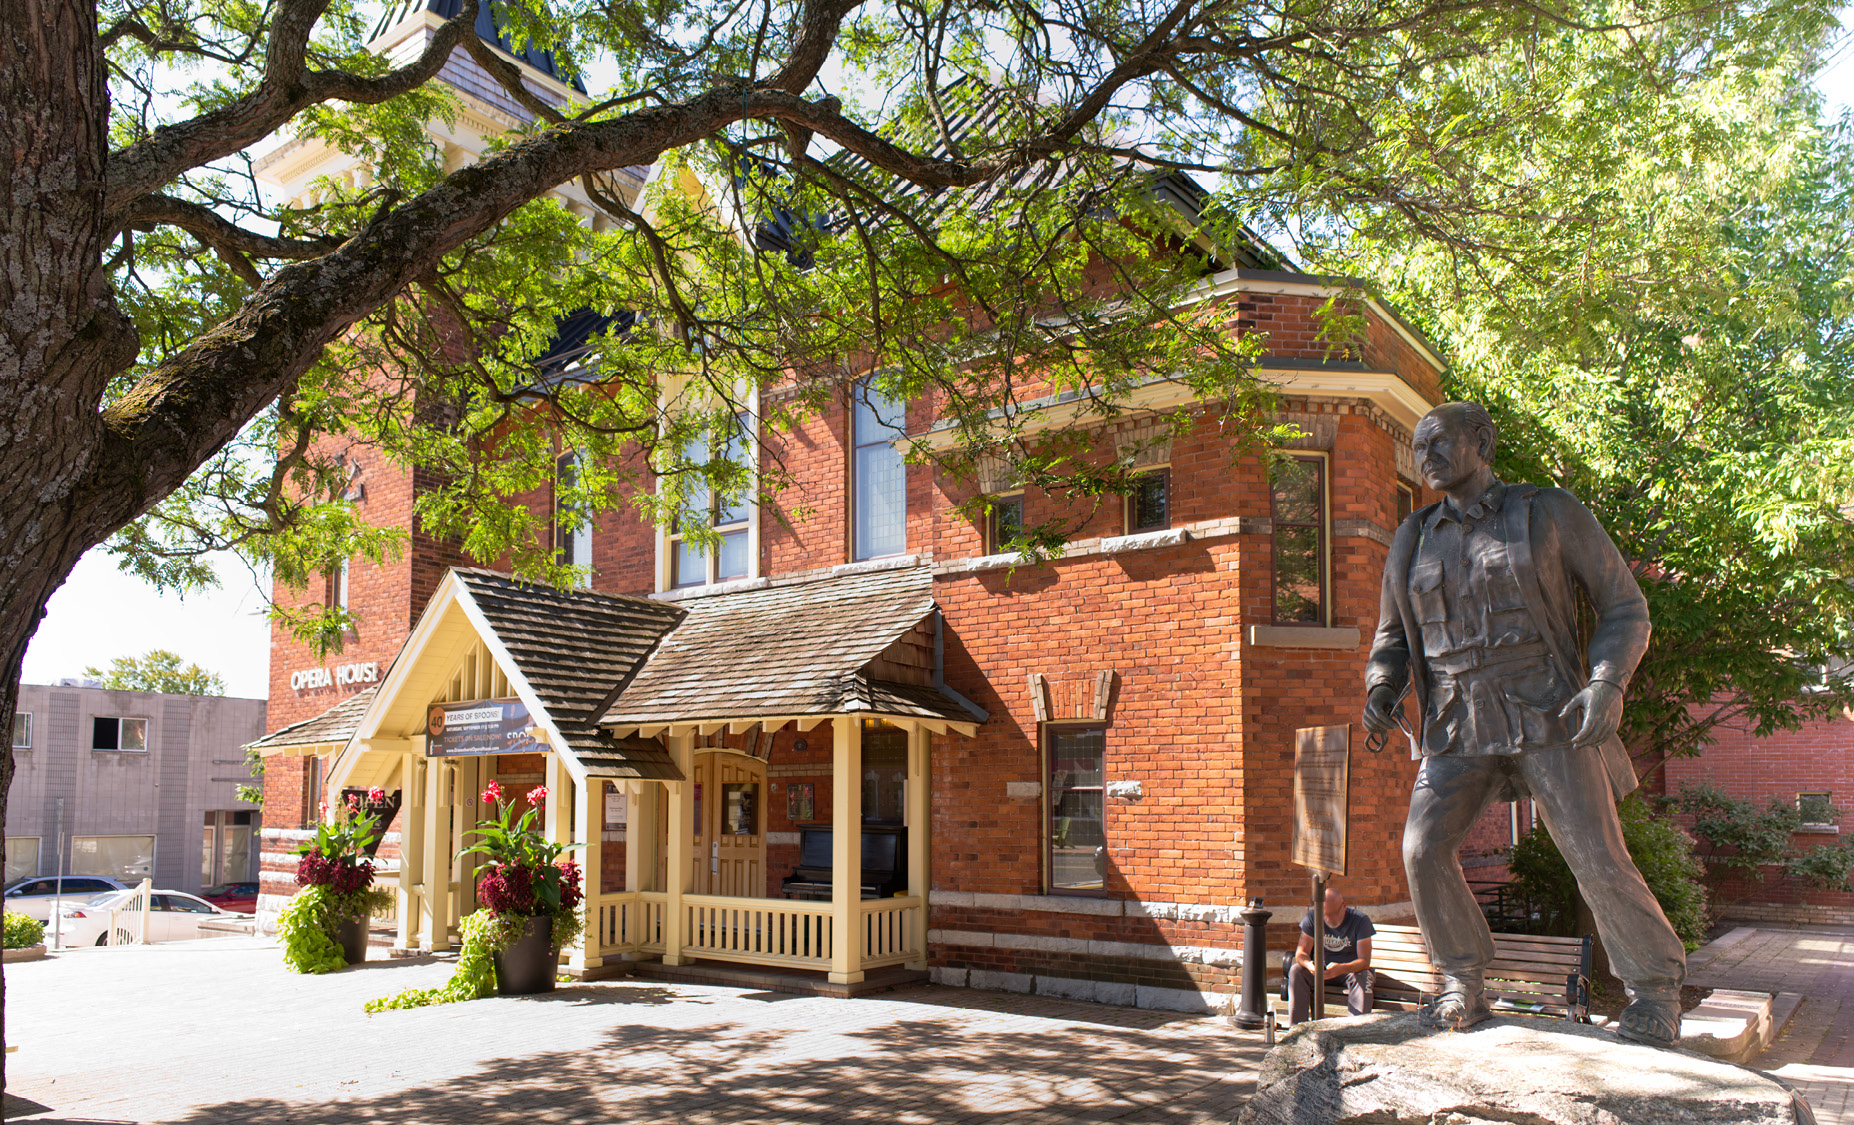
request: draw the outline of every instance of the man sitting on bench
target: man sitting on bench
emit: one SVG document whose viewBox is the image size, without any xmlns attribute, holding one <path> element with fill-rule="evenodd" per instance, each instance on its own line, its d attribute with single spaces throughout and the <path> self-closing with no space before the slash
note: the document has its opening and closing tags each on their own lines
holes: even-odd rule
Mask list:
<svg viewBox="0 0 1854 1125">
<path fill-rule="evenodd" d="M 1375 930 L 1369 918 L 1357 909 L 1348 907 L 1342 894 L 1330 888 L 1325 892 L 1324 915 L 1325 978 L 1330 982 L 1345 977 L 1348 1011 L 1355 1016 L 1370 1013 L 1373 1003 L 1373 976 L 1370 968 L 1371 938 Z M 1307 1019 L 1312 1005 L 1313 983 L 1313 914 L 1310 908 L 1300 924 L 1301 936 L 1289 975 L 1291 1006 L 1290 1024 L 1297 1024 Z"/>
</svg>

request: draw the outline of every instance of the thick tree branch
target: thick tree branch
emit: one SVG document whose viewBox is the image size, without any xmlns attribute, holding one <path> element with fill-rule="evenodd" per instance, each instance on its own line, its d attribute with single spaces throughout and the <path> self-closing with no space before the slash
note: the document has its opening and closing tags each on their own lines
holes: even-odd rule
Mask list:
<svg viewBox="0 0 1854 1125">
<path fill-rule="evenodd" d="M 238 226 L 205 206 L 165 195 L 157 194 L 142 197 L 134 202 L 123 216 L 123 228 L 144 230 L 164 224 L 188 231 L 215 248 L 223 248 L 258 258 L 296 260 L 318 257 L 335 249 L 341 240 L 334 238 L 294 239 L 261 235 Z"/>
<path fill-rule="evenodd" d="M 280 10 L 267 56 L 265 75 L 256 89 L 220 108 L 156 132 L 112 154 L 106 170 L 105 213 L 119 215 L 141 196 L 159 190 L 183 172 L 237 152 L 270 135 L 306 107 L 333 100 L 377 105 L 416 89 L 439 71 L 454 49 L 472 33 L 480 0 L 463 0 L 463 10 L 439 29 L 417 60 L 384 75 L 369 78 L 343 72 L 308 73 L 304 68 L 306 35 L 328 0 L 298 0 Z"/>
</svg>

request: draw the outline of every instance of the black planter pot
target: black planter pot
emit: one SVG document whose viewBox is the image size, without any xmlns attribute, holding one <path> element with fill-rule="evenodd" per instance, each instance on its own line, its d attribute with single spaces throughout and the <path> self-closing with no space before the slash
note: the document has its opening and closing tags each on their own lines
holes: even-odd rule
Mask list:
<svg viewBox="0 0 1854 1125">
<path fill-rule="evenodd" d="M 530 916 L 521 937 L 507 949 L 492 954 L 497 979 L 497 993 L 504 996 L 533 994 L 554 991 L 557 970 L 557 953 L 552 943 L 552 918 L 548 916 Z"/>
<path fill-rule="evenodd" d="M 358 918 L 345 918 L 337 924 L 337 942 L 342 948 L 346 962 L 350 964 L 365 962 L 369 935 L 368 919 L 364 917 Z"/>
</svg>

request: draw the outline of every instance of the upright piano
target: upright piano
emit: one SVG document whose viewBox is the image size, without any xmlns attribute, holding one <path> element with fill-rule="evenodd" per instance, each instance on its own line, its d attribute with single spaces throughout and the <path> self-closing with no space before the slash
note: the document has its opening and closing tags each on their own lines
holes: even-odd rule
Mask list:
<svg viewBox="0 0 1854 1125">
<path fill-rule="evenodd" d="M 861 899 L 887 898 L 907 889 L 907 834 L 902 826 L 864 825 L 861 834 Z M 781 891 L 788 898 L 828 902 L 832 895 L 833 879 L 833 830 L 830 825 L 800 828 L 800 858 L 798 866 L 782 880 Z"/>
</svg>

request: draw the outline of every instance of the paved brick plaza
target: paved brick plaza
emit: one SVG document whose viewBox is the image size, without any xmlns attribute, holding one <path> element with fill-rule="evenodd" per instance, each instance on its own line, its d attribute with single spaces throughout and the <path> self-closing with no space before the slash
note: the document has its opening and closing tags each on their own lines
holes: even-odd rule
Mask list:
<svg viewBox="0 0 1854 1125">
<path fill-rule="evenodd" d="M 566 986 L 547 998 L 498 999 L 367 1017 L 361 1002 L 408 986 L 440 984 L 450 969 L 442 962 L 378 962 L 321 978 L 286 973 L 275 947 L 249 938 L 77 952 L 42 962 L 7 966 L 7 1041 L 21 1045 L 8 1064 L 8 1092 L 46 1106 L 50 1120 L 226 1122 L 831 1122 L 863 1119 L 909 1123 L 1103 1121 L 1176 1125 L 1229 1121 L 1250 1089 L 1262 1048 L 1218 1020 L 928 986 L 852 1002 L 628 980 Z"/>
<path fill-rule="evenodd" d="M 268 941 L 235 938 L 137 948 L 74 951 L 46 961 L 7 966 L 7 1041 L 21 1048 L 8 1059 L 8 1093 L 46 1107 L 22 1119 L 46 1123 L 161 1122 L 369 1122 L 827 1122 L 875 1120 L 924 1125 L 970 1122 L 1116 1122 L 1181 1125 L 1230 1122 L 1251 1089 L 1263 1047 L 1215 1019 L 930 986 L 853 1001 L 626 980 L 563 987 L 551 997 L 493 1000 L 367 1017 L 361 1002 L 409 986 L 438 984 L 450 971 L 442 960 L 380 961 L 323 978 L 290 975 Z M 1824 1125 L 1854 1125 L 1848 1095 L 1854 1075 L 1854 931 L 1741 930 L 1695 958 L 1694 984 L 1763 989 L 1805 997 L 1785 1033 L 1758 1062 L 1804 1090 Z M 9 1120 L 31 1108 L 8 1102 Z"/>
</svg>

